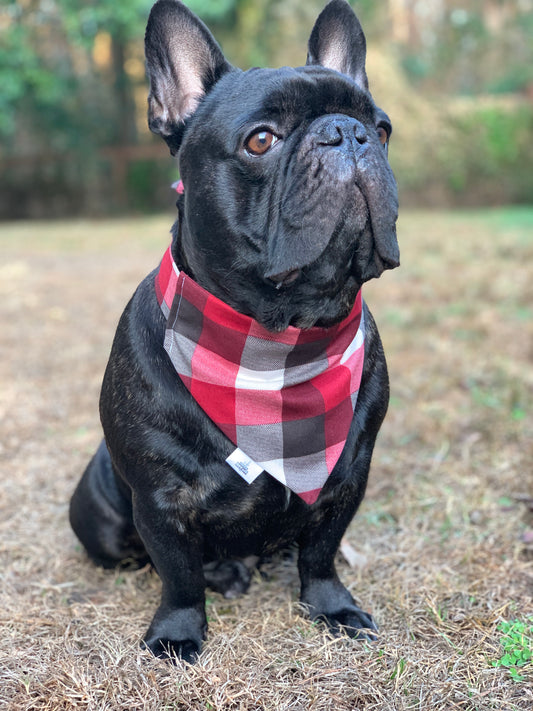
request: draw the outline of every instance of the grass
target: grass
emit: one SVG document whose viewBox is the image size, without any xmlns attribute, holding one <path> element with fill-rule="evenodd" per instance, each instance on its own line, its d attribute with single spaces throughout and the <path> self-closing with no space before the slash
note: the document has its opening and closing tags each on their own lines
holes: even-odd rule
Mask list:
<svg viewBox="0 0 533 711">
<path fill-rule="evenodd" d="M 509 621 L 502 621 L 497 628 L 503 635 L 500 639 L 500 643 L 504 651 L 503 657 L 493 662 L 493 666 L 500 667 L 506 667 L 509 671 L 510 676 L 516 681 L 523 681 L 525 677 L 524 674 L 520 673 L 522 667 L 529 666 L 533 663 L 533 617 L 529 617 L 526 621 L 516 619 Z"/>
<path fill-rule="evenodd" d="M 359 554 L 355 568 L 339 556 L 338 573 L 365 609 L 371 610 L 381 628 L 375 645 L 332 638 L 299 614 L 297 573 L 290 557 L 273 561 L 244 598 L 229 601 L 212 592 L 208 596 L 209 638 L 199 664 L 174 668 L 151 658 L 137 646 L 158 602 L 161 581 L 149 568 L 129 573 L 97 570 L 88 562 L 68 526 L 67 501 L 83 468 L 101 437 L 97 408 L 99 388 L 116 322 L 138 281 L 157 263 L 166 246 L 172 216 L 126 220 L 3 224 L 0 239 L 0 312 L 2 339 L 0 406 L 0 707 L 15 711 L 70 709 L 174 711 L 347 710 L 527 711 L 533 707 L 533 668 L 523 654 L 530 650 L 533 609 L 533 369 L 533 209 L 402 213 L 399 231 L 403 265 L 365 288 L 365 296 L 379 325 L 389 363 L 392 396 L 389 412 L 377 444 L 367 495 L 347 534 L 348 541 Z"/>
</svg>

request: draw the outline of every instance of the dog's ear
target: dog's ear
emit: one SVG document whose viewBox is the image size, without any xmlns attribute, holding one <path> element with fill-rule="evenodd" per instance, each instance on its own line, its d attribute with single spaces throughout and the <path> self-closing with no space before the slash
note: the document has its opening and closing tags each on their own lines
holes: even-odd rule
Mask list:
<svg viewBox="0 0 533 711">
<path fill-rule="evenodd" d="M 365 69 L 366 51 L 366 40 L 360 24 L 355 14 L 346 0 L 331 0 L 319 16 L 312 31 L 308 44 L 307 65 L 319 65 L 339 72 L 349 76 L 363 89 L 368 90 L 368 82 Z"/>
<path fill-rule="evenodd" d="M 185 120 L 193 114 L 202 98 L 223 75 L 232 69 L 207 27 L 186 7 L 176 0 L 159 0 L 153 7 L 149 17 L 145 38 L 146 69 L 150 84 L 148 103 L 148 121 L 150 129 L 164 138 L 172 154 L 176 154 L 180 146 Z"/>
</svg>

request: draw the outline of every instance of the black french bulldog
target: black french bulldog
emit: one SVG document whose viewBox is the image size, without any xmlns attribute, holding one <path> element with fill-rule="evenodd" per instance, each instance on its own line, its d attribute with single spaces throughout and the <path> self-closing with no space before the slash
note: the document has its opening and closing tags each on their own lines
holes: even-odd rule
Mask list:
<svg viewBox="0 0 533 711">
<path fill-rule="evenodd" d="M 147 72 L 150 80 L 149 123 L 151 130 L 162 135 L 178 161 L 185 192 L 177 201 L 179 217 L 172 230 L 170 265 L 162 282 L 160 266 L 141 283 L 120 319 L 103 383 L 100 410 L 105 437 L 78 485 L 70 503 L 70 523 L 94 562 L 109 568 L 129 559 L 152 562 L 162 580 L 162 599 L 143 642 L 156 655 L 195 660 L 206 637 L 205 586 L 210 586 L 229 597 L 247 590 L 254 564 L 270 553 L 297 542 L 301 599 L 311 618 L 324 620 L 334 632 L 343 629 L 351 636 L 374 638 L 375 622 L 359 608 L 336 574 L 334 558 L 343 535 L 364 495 L 374 442 L 388 406 L 388 376 L 382 345 L 373 319 L 365 304 L 359 313 L 358 334 L 364 328 L 364 354 L 359 381 L 344 398 L 356 402 L 326 481 L 288 488 L 281 477 L 272 476 L 249 457 L 255 476 L 246 481 L 247 463 L 232 467 L 225 461 L 235 449 L 227 430 L 208 416 L 210 393 L 213 407 L 220 405 L 215 385 L 199 406 L 193 379 L 178 374 L 164 338 L 177 336 L 170 321 L 177 318 L 182 295 L 164 302 L 172 278 L 219 306 L 240 326 L 245 321 L 263 337 L 264 352 L 297 336 L 307 343 L 314 369 L 321 333 L 331 334 L 351 323 L 361 284 L 400 264 L 396 237 L 397 189 L 386 155 L 391 126 L 387 115 L 372 102 L 365 71 L 366 41 L 358 20 L 345 0 L 332 0 L 320 14 L 310 36 L 306 67 L 241 71 L 229 65 L 206 26 L 178 0 L 158 0 L 151 12 L 146 33 Z M 305 448 L 309 435 L 289 427 L 296 444 Z M 231 351 L 235 343 L 220 332 L 223 347 Z M 257 366 L 279 375 L 276 363 Z M 195 310 L 200 330 L 208 315 Z"/>
</svg>

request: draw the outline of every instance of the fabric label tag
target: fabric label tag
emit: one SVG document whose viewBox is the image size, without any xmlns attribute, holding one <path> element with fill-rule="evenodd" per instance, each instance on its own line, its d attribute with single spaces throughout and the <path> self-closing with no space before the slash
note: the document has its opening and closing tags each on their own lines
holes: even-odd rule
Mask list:
<svg viewBox="0 0 533 711">
<path fill-rule="evenodd" d="M 226 461 L 249 485 L 262 473 L 263 468 L 254 461 L 246 454 L 241 449 L 237 448 L 229 455 Z"/>
</svg>

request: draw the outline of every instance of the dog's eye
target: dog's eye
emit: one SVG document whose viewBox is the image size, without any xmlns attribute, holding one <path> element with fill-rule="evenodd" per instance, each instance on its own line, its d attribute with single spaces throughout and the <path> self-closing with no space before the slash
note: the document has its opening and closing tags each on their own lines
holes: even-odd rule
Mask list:
<svg viewBox="0 0 533 711">
<path fill-rule="evenodd" d="M 384 127 L 380 126 L 377 129 L 378 138 L 383 145 L 385 145 L 388 139 L 388 134 Z"/>
<path fill-rule="evenodd" d="M 377 131 L 378 137 L 382 145 L 386 145 L 387 142 L 389 137 L 387 130 L 382 126 L 378 126 Z"/>
<path fill-rule="evenodd" d="M 251 135 L 247 140 L 245 144 L 245 147 L 248 153 L 255 156 L 264 154 L 279 140 L 277 136 L 268 130 L 261 130 Z"/>
</svg>

